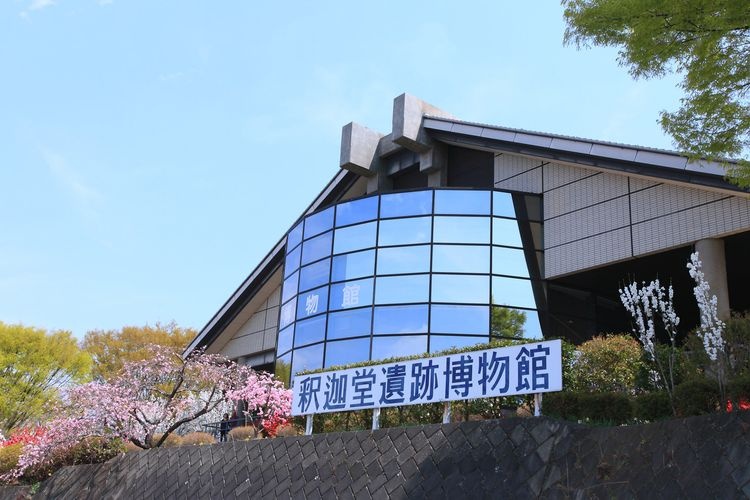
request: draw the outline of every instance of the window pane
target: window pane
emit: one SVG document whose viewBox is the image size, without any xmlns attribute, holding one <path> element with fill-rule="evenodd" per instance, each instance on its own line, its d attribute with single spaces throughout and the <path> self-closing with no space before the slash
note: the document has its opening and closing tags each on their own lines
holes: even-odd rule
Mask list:
<svg viewBox="0 0 750 500">
<path fill-rule="evenodd" d="M 377 196 L 370 197 L 339 204 L 336 207 L 336 226 L 338 227 L 372 220 L 377 218 L 378 200 Z"/>
<path fill-rule="evenodd" d="M 375 335 L 386 334 L 417 333 L 426 333 L 428 330 L 428 306 L 426 305 L 404 306 L 376 307 L 374 314 L 374 322 L 373 331 Z"/>
<path fill-rule="evenodd" d="M 514 220 L 506 219 L 493 218 L 492 235 L 492 240 L 493 244 L 521 247 L 522 245 L 521 239 L 519 231 L 518 222 Z"/>
<path fill-rule="evenodd" d="M 432 279 L 432 302 L 441 302 L 474 303 L 487 304 L 489 301 L 489 276 L 439 275 L 435 274 Z"/>
<path fill-rule="evenodd" d="M 288 253 L 285 260 L 284 269 L 284 275 L 287 276 L 299 268 L 300 262 L 301 251 L 301 247 L 298 247 L 292 251 L 293 252 Z"/>
<path fill-rule="evenodd" d="M 516 218 L 516 216 L 511 194 L 503 192 L 493 192 L 493 215 Z"/>
<path fill-rule="evenodd" d="M 300 349 L 295 349 L 294 354 L 292 372 L 295 374 L 301 371 L 308 370 L 313 370 L 322 368 L 323 360 L 323 344 L 320 344 Z"/>
<path fill-rule="evenodd" d="M 302 240 L 302 234 L 304 222 L 301 222 L 295 226 L 288 234 L 287 239 L 287 249 L 292 249 L 298 245 Z"/>
<path fill-rule="evenodd" d="M 425 353 L 427 352 L 427 335 L 418 335 L 416 336 L 399 336 L 373 337 L 372 342 L 372 360 L 381 360 L 394 357 L 410 356 Z"/>
<path fill-rule="evenodd" d="M 462 334 L 487 335 L 490 321 L 489 314 L 489 306 L 470 306 L 448 305 L 433 305 L 431 311 L 431 333 L 449 333 Z"/>
<path fill-rule="evenodd" d="M 332 231 L 324 234 L 304 242 L 302 248 L 302 265 L 318 260 L 331 254 Z"/>
<path fill-rule="evenodd" d="M 283 354 L 291 349 L 293 345 L 293 341 L 294 325 L 280 331 L 278 335 L 277 348 L 277 353 Z"/>
<path fill-rule="evenodd" d="M 284 303 L 295 295 L 296 295 L 298 288 L 298 283 L 299 273 L 295 272 L 295 273 L 284 281 L 282 289 L 282 297 L 281 302 Z"/>
<path fill-rule="evenodd" d="M 349 364 L 369 360 L 370 350 L 370 338 L 362 338 L 342 341 L 327 342 L 326 347 L 326 355 L 325 367 Z"/>
<path fill-rule="evenodd" d="M 421 243 L 429 243 L 431 236 L 431 217 L 419 217 L 406 219 L 386 220 L 380 221 L 378 245 L 385 246 Z"/>
<path fill-rule="evenodd" d="M 432 214 L 432 191 L 416 191 L 418 192 L 397 193 L 381 195 L 381 218 L 386 218 L 403 216 Z"/>
<path fill-rule="evenodd" d="M 325 333 L 326 317 L 324 315 L 313 318 L 297 322 L 295 326 L 294 346 L 297 347 L 318 342 L 324 340 Z"/>
<path fill-rule="evenodd" d="M 427 302 L 429 297 L 429 275 L 413 275 L 411 276 L 385 277 L 378 277 L 376 281 L 376 304 L 382 304 L 406 303 L 415 302 Z"/>
<path fill-rule="evenodd" d="M 489 341 L 488 337 L 460 336 L 448 336 L 430 335 L 430 353 L 433 353 L 453 348 L 460 348 L 472 346 L 477 344 L 486 343 Z"/>
<path fill-rule="evenodd" d="M 303 291 L 328 283 L 329 279 L 331 259 L 326 259 L 304 267 L 300 270 L 299 286 L 299 290 Z"/>
<path fill-rule="evenodd" d="M 293 300 L 286 304 L 281 307 L 279 323 L 279 328 L 283 328 L 290 324 L 294 322 L 295 318 L 296 305 L 296 301 Z"/>
<path fill-rule="evenodd" d="M 377 275 L 392 274 L 398 274 L 422 272 L 429 272 L 430 268 L 430 249 L 429 245 L 422 245 L 418 246 L 384 248 L 378 249 L 377 270 Z"/>
<path fill-rule="evenodd" d="M 333 225 L 333 213 L 334 215 L 333 206 L 319 213 L 309 216 L 305 219 L 304 234 L 304 238 L 306 239 L 331 229 Z"/>
<path fill-rule="evenodd" d="M 305 318 L 316 314 L 325 312 L 327 310 L 328 296 L 328 285 L 299 295 L 297 302 L 297 319 Z"/>
<path fill-rule="evenodd" d="M 369 278 L 363 280 L 353 281 L 337 284 L 331 286 L 330 306 L 330 310 L 354 308 L 372 304 L 373 298 L 373 278 Z"/>
<path fill-rule="evenodd" d="M 515 249 L 500 247 L 493 247 L 492 252 L 492 272 L 495 274 L 500 274 L 523 277 L 529 277 L 528 269 L 523 249 Z"/>
<path fill-rule="evenodd" d="M 454 190 L 437 190 L 435 193 L 435 214 L 455 214 L 478 215 L 490 215 L 490 191 Z"/>
<path fill-rule="evenodd" d="M 433 272 L 479 273 L 489 274 L 490 265 L 489 258 L 489 247 L 477 246 L 435 245 L 433 248 Z"/>
<path fill-rule="evenodd" d="M 370 333 L 372 312 L 372 308 L 363 308 L 353 310 L 336 312 L 329 314 L 327 339 L 335 339 L 368 335 L 368 337 Z"/>
<path fill-rule="evenodd" d="M 481 217 L 459 217 L 435 216 L 434 241 L 437 243 L 489 243 L 490 239 L 490 225 L 489 218 Z"/>
<path fill-rule="evenodd" d="M 335 230 L 334 247 L 334 253 L 338 254 L 375 246 L 377 225 L 377 222 L 368 222 L 370 223 L 361 224 Z"/>
<path fill-rule="evenodd" d="M 491 321 L 491 335 L 495 336 L 533 338 L 540 339 L 543 337 L 540 324 L 539 313 L 535 311 L 521 310 L 502 307 L 493 307 Z"/>
<path fill-rule="evenodd" d="M 532 285 L 530 280 L 515 278 L 508 278 L 492 276 L 492 303 L 498 305 L 506 305 L 511 306 L 535 308 L 536 306 L 533 294 Z"/>
<path fill-rule="evenodd" d="M 375 256 L 375 250 L 366 250 L 368 251 L 359 252 L 336 256 L 333 259 L 333 266 L 331 280 L 336 281 L 346 280 L 373 275 Z"/>
<path fill-rule="evenodd" d="M 287 388 L 290 387 L 291 363 L 291 353 L 277 359 L 275 365 L 275 374 L 277 378 L 284 382 L 284 383 Z"/>
</svg>

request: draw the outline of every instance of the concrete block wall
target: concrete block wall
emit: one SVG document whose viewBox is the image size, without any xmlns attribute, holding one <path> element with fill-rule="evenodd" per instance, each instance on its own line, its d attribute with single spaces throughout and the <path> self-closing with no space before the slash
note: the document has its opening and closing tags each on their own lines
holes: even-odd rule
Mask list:
<svg viewBox="0 0 750 500">
<path fill-rule="evenodd" d="M 231 359 L 236 359 L 242 357 L 248 357 L 264 351 L 275 349 L 278 330 L 278 323 L 281 288 L 276 286 L 269 296 L 240 328 L 231 340 L 221 349 L 221 354 Z"/>
<path fill-rule="evenodd" d="M 747 498 L 750 494 L 750 439 L 747 429 L 750 424 L 750 411 L 663 421 L 651 424 L 619 427 L 587 427 L 547 418 L 508 419 L 327 434 L 158 449 L 125 454 L 102 464 L 65 467 L 40 485 L 34 499 L 177 498 L 422 499 L 533 498 L 567 499 L 580 498 Z M 0 500 L 31 497 L 31 491 L 0 486 Z"/>
<path fill-rule="evenodd" d="M 750 202 L 747 198 L 721 192 L 578 167 L 506 154 L 495 156 L 495 188 L 543 194 L 544 220 L 545 278 L 551 278 L 689 244 L 704 238 L 717 238 L 750 229 Z"/>
</svg>

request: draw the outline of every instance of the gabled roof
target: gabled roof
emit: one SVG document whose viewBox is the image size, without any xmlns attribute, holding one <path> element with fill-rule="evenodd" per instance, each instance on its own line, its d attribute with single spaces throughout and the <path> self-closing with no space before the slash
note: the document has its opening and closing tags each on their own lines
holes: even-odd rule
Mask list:
<svg viewBox="0 0 750 500">
<path fill-rule="evenodd" d="M 624 173 L 670 180 L 737 192 L 748 192 L 726 181 L 724 164 L 737 164 L 732 160 L 721 162 L 704 160 L 693 161 L 683 154 L 672 151 L 496 126 L 463 121 L 447 117 L 424 115 L 421 120 L 421 127 L 432 139 L 450 144 L 468 147 L 474 147 L 537 157 L 571 164 L 618 171 Z M 186 354 L 213 341 L 244 307 L 282 261 L 284 245 L 284 236 L 274 247 L 202 329 L 185 350 Z M 342 169 L 333 178 L 292 226 L 303 217 L 330 203 L 335 202 L 359 177 L 356 173 Z M 402 147 L 390 141 L 390 136 L 384 136 L 378 139 L 389 143 L 379 149 L 390 154 Z"/>
<path fill-rule="evenodd" d="M 432 138 L 452 144 L 478 147 L 544 158 L 557 161 L 614 170 L 630 174 L 641 175 L 742 192 L 747 192 L 725 180 L 726 170 L 724 164 L 735 165 L 737 161 L 727 160 L 721 162 L 705 160 L 694 161 L 683 154 L 673 151 L 594 140 L 469 122 L 449 118 L 425 115 L 422 124 Z"/>
</svg>

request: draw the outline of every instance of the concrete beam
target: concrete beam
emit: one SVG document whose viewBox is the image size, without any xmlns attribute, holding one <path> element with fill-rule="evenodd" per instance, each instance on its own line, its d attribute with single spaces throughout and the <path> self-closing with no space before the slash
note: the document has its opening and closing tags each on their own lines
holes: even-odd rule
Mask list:
<svg viewBox="0 0 750 500">
<path fill-rule="evenodd" d="M 392 123 L 392 141 L 410 150 L 420 153 L 428 151 L 432 145 L 432 141 L 422 127 L 422 119 L 425 114 L 436 116 L 453 118 L 452 116 L 436 107 L 411 95 L 404 93 L 394 99 Z"/>
<path fill-rule="evenodd" d="M 377 154 L 378 146 L 383 135 L 359 124 L 352 122 L 342 127 L 342 135 L 340 157 L 340 167 L 348 170 L 362 176 L 371 177 L 377 173 L 374 167 L 377 162 Z"/>
</svg>

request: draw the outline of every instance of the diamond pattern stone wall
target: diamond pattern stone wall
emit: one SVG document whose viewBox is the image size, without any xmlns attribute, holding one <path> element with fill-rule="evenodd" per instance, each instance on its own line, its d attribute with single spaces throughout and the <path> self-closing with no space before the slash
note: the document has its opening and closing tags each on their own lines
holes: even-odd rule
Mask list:
<svg viewBox="0 0 750 500">
<path fill-rule="evenodd" d="M 123 455 L 104 464 L 63 468 L 44 483 L 33 498 L 147 498 L 473 498 L 747 498 L 750 494 L 750 412 L 699 417 L 628 427 L 592 428 L 546 418 L 512 419 L 340 433 L 203 446 L 160 449 Z M 0 499 L 17 498 L 22 489 L 0 488 Z"/>
</svg>

